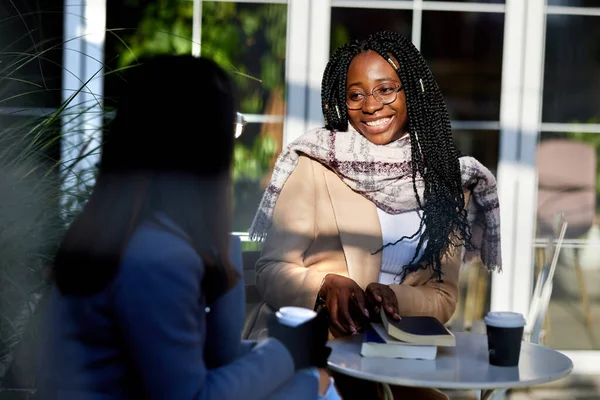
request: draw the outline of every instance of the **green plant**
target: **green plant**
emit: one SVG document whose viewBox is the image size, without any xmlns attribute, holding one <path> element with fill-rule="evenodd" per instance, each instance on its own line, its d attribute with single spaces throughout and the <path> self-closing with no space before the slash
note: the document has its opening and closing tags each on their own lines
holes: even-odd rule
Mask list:
<svg viewBox="0 0 600 400">
<path fill-rule="evenodd" d="M 33 356 L 28 347 L 35 345 L 38 306 L 47 287 L 47 277 L 53 256 L 67 226 L 87 199 L 94 175 L 93 159 L 97 156 L 99 149 L 93 141 L 83 142 L 77 125 L 67 129 L 60 123 L 84 116 L 91 107 L 74 102 L 78 91 L 54 111 L 41 117 L 33 118 L 3 116 L 0 125 L 0 194 L 2 198 L 0 205 L 0 385 L 30 385 L 30 381 L 23 383 L 32 374 Z M 50 51 L 60 48 L 61 44 L 51 44 L 44 42 L 35 44 L 23 51 L 12 51 L 0 52 L 0 84 L 18 82 L 23 91 L 3 90 L 0 94 L 0 106 L 33 95 L 46 96 L 51 90 L 29 78 L 28 71 L 31 66 L 37 67 L 40 60 L 46 60 Z M 73 150 L 71 159 L 60 159 L 61 146 L 63 151 Z M 20 359 L 22 354 L 27 354 L 27 359 Z M 42 76 L 42 82 L 49 78 Z M 17 12 L 16 17 L 24 17 Z"/>
<path fill-rule="evenodd" d="M 83 153 L 79 160 L 55 161 L 48 158 L 48 149 L 57 143 L 61 138 L 73 133 L 61 132 L 56 120 L 58 113 L 27 123 L 18 123 L 0 128 L 0 194 L 2 201 L 0 208 L 0 378 L 4 378 L 12 365 L 19 345 L 26 337 L 35 334 L 29 323 L 35 313 L 45 287 L 50 263 L 66 227 L 76 211 L 76 204 L 82 204 L 87 195 L 85 186 L 74 178 L 72 186 L 64 185 L 64 176 L 76 173 L 81 174 L 85 171 L 75 169 L 77 165 L 92 153 Z M 59 112 L 67 113 L 66 107 Z"/>
</svg>

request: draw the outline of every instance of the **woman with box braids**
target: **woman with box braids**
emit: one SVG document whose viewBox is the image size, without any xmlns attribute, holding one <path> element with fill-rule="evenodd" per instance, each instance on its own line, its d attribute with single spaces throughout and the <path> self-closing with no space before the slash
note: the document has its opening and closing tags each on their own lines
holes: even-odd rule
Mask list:
<svg viewBox="0 0 600 400">
<path fill-rule="evenodd" d="M 373 50 L 395 67 L 405 92 L 408 115 L 407 131 L 412 143 L 420 144 L 411 147 L 412 181 L 419 175 L 423 177 L 424 184 L 423 199 L 418 193 L 415 184 L 414 191 L 419 207 L 423 209 L 423 218 L 421 223 L 424 227 L 413 258 L 409 266 L 401 272 L 405 274 L 416 268 L 430 266 L 436 274 L 438 279 L 442 279 L 441 256 L 451 245 L 456 245 L 461 237 L 467 247 L 471 247 L 471 236 L 465 208 L 459 159 L 459 153 L 454 144 L 452 137 L 449 117 L 440 91 L 424 59 L 412 43 L 403 36 L 393 32 L 383 31 L 362 42 L 355 41 L 341 47 L 333 54 L 326 68 L 322 82 L 322 107 L 327 129 L 344 132 L 348 129 L 348 111 L 346 105 L 346 87 L 347 73 L 351 62 L 358 54 Z M 427 245 L 420 260 L 416 259 L 425 242 Z M 396 242 L 385 244 L 385 247 L 396 244 Z M 420 261 L 426 263 L 412 264 L 416 261 Z M 411 239 L 403 237 L 397 240 Z"/>
<path fill-rule="evenodd" d="M 397 319 L 401 316 L 426 315 L 446 323 L 454 313 L 458 296 L 458 277 L 461 264 L 478 257 L 490 270 L 501 268 L 499 208 L 495 178 L 488 169 L 472 157 L 462 156 L 453 143 L 449 116 L 441 93 L 424 59 L 408 39 L 394 32 L 379 32 L 362 41 L 354 41 L 339 48 L 327 64 L 322 81 L 322 110 L 326 126 L 310 130 L 293 141 L 281 153 L 250 230 L 251 238 L 265 241 L 256 268 L 257 287 L 264 300 L 247 324 L 246 337 L 261 337 L 265 316 L 284 306 L 327 309 L 330 317 L 330 332 L 334 337 L 355 334 L 370 322 L 384 317 Z M 408 398 L 440 398 L 440 393 L 431 394 L 402 392 Z M 351 398 L 361 391 L 353 390 L 343 392 Z"/>
</svg>

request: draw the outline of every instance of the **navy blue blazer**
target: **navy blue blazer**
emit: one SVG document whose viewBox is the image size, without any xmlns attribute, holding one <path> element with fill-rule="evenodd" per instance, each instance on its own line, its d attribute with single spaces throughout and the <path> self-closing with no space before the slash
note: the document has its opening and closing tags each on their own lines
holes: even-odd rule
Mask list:
<svg viewBox="0 0 600 400">
<path fill-rule="evenodd" d="M 131 239 L 115 279 L 103 291 L 86 298 L 65 297 L 54 287 L 46 312 L 37 375 L 38 399 L 97 400 L 151 399 L 155 400 L 228 399 L 317 399 L 318 381 L 314 375 L 294 372 L 293 360 L 285 347 L 272 337 L 259 343 L 240 340 L 244 319 L 244 287 L 242 278 L 237 286 L 217 299 L 209 310 L 206 306 L 201 284 L 205 272 L 203 262 L 189 244 L 179 236 L 151 222 L 141 225 Z M 234 241 L 232 252 L 234 264 L 241 269 L 240 240 Z"/>
</svg>

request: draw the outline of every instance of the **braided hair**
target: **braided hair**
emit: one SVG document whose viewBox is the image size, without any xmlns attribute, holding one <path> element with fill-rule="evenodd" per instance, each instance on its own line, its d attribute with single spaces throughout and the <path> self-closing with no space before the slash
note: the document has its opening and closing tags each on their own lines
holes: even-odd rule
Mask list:
<svg viewBox="0 0 600 400">
<path fill-rule="evenodd" d="M 395 32 L 384 31 L 371 35 L 367 40 L 350 42 L 337 49 L 327 64 L 322 81 L 322 108 L 326 129 L 334 131 L 348 131 L 348 115 L 345 97 L 347 74 L 351 61 L 359 54 L 368 51 L 374 51 L 394 66 L 405 91 L 411 149 L 411 161 L 413 186 L 418 206 L 423 212 L 421 223 L 415 235 L 399 238 L 396 242 L 385 244 L 378 252 L 405 239 L 411 239 L 421 232 L 415 253 L 410 263 L 404 267 L 402 275 L 424 268 L 431 268 L 439 281 L 442 281 L 441 258 L 454 248 L 463 245 L 468 249 L 473 249 L 464 198 L 459 160 L 460 154 L 453 141 L 449 116 L 440 90 L 422 55 L 407 38 Z M 416 175 L 423 177 L 424 184 L 423 199 L 417 192 Z M 423 256 L 417 260 L 422 248 Z M 393 62 L 392 57 L 400 64 Z"/>
</svg>

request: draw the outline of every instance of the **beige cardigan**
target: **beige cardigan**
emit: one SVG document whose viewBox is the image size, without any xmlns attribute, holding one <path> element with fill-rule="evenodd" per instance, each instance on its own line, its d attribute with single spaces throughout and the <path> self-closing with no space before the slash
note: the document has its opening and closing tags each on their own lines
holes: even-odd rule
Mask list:
<svg viewBox="0 0 600 400">
<path fill-rule="evenodd" d="M 313 309 L 321 285 L 325 276 L 332 273 L 350 277 L 364 290 L 369 283 L 378 281 L 381 263 L 381 253 L 371 254 L 382 246 L 381 229 L 375 204 L 353 191 L 331 171 L 315 160 L 302 156 L 297 166 L 286 182 L 276 204 L 272 225 L 265 240 L 261 255 L 256 265 L 256 284 L 264 301 L 248 317 L 244 337 L 254 339 L 264 336 L 266 332 L 266 316 L 282 306 L 299 306 Z M 458 279 L 460 264 L 460 251 L 455 251 L 453 255 L 445 257 L 443 265 L 444 282 L 439 284 L 429 269 L 422 269 L 408 275 L 402 283 L 389 285 L 397 296 L 400 315 L 431 315 L 446 323 L 454 313 L 458 294 Z"/>
</svg>

